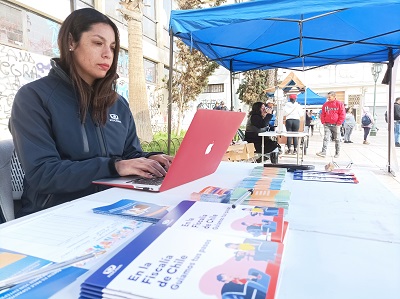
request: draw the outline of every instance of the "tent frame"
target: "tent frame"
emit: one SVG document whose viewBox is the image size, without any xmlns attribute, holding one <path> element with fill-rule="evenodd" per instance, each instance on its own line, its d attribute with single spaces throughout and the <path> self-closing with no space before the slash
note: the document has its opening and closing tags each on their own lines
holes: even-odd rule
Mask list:
<svg viewBox="0 0 400 299">
<path fill-rule="evenodd" d="M 233 106 L 233 73 L 259 69 L 264 69 L 279 68 L 293 70 L 298 70 L 301 66 L 295 60 L 301 59 L 302 69 L 304 71 L 330 65 L 356 63 L 382 63 L 387 64 L 387 71 L 385 75 L 385 84 L 389 84 L 388 115 L 389 119 L 392 120 L 393 99 L 394 94 L 393 73 L 393 67 L 400 53 L 400 45 L 389 43 L 377 43 L 372 40 L 400 32 L 400 28 L 396 27 L 390 31 L 378 34 L 371 34 L 357 40 L 328 38 L 318 36 L 316 37 L 304 36 L 303 27 L 306 22 L 344 12 L 353 7 L 335 9 L 303 19 L 304 15 L 300 14 L 300 19 L 289 18 L 271 17 L 262 18 L 261 20 L 298 23 L 298 36 L 256 48 L 250 48 L 238 46 L 215 43 L 211 42 L 207 43 L 195 39 L 191 30 L 181 26 L 184 30 L 181 32 L 174 32 L 171 24 L 173 19 L 173 13 L 171 14 L 170 31 L 170 67 L 169 72 L 170 78 L 168 104 L 168 152 L 170 152 L 171 134 L 171 126 L 173 58 L 173 40 L 174 36 L 182 40 L 188 45 L 197 49 L 204 53 L 199 46 L 203 46 L 216 56 L 209 58 L 229 70 L 230 74 L 231 96 L 231 110 Z M 322 53 L 353 45 L 378 46 L 378 50 L 370 49 L 363 53 L 355 55 L 351 55 L 344 58 L 324 57 Z M 235 57 L 250 52 L 286 56 L 286 58 L 278 59 L 270 63 L 263 63 L 252 61 L 245 61 L 238 59 L 234 59 Z M 341 43 L 327 48 L 317 49 L 313 53 L 304 54 L 302 49 L 305 39 Z M 299 47 L 297 54 L 281 53 L 266 50 L 272 46 L 281 45 L 292 41 L 298 41 Z M 230 8 L 238 9 L 270 4 L 269 1 L 256 1 L 230 5 Z M 389 131 L 388 146 L 388 160 L 387 171 L 392 173 L 391 158 L 391 149 L 393 124 L 389 121 L 388 127 Z M 195 13 L 197 16 L 205 11 L 210 12 L 220 12 L 226 8 L 220 7 L 210 8 L 203 10 L 181 11 L 177 11 L 177 16 L 179 13 L 188 14 Z M 218 47 L 238 50 L 240 52 L 219 57 L 212 47 Z M 323 61 L 314 66 L 309 62 L 305 63 L 306 58 L 322 59 Z M 368 4 L 373 9 L 383 4 L 377 1 L 372 1 L 374 5 Z M 235 68 L 234 62 L 242 63 L 239 70 Z M 217 28 L 221 25 L 207 23 L 209 27 Z M 371 54 L 388 53 L 387 57 L 383 58 L 382 55 L 374 55 Z M 400 4 L 400 1 L 392 0 L 389 4 Z M 309 6 L 304 8 L 308 13 L 313 11 Z M 196 30 L 202 29 L 201 24 L 196 24 Z M 358 3 L 354 7 L 361 8 L 366 7 Z M 252 65 L 252 67 L 243 67 L 244 64 Z M 238 21 L 245 23 L 250 18 L 243 20 Z M 211 17 L 206 20 L 211 21 Z M 329 3 L 330 7 L 334 4 Z M 394 54 L 394 48 L 397 54 Z M 288 64 L 292 61 L 292 65 Z"/>
</svg>

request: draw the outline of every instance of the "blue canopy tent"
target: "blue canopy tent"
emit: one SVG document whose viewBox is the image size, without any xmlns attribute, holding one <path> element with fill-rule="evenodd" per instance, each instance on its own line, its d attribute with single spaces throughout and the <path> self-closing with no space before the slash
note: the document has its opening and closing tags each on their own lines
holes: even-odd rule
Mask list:
<svg viewBox="0 0 400 299">
<path fill-rule="evenodd" d="M 299 93 L 297 96 L 297 102 L 298 102 L 303 105 L 322 105 L 326 102 L 327 98 L 325 97 L 323 97 L 317 94 L 309 88 L 306 88 L 305 92 Z"/>
<path fill-rule="evenodd" d="M 388 67 L 385 78 L 389 85 L 389 119 L 392 112 L 393 89 L 391 83 L 394 61 L 400 54 L 400 0 L 326 0 L 322 2 L 318 0 L 260 0 L 204 9 L 171 11 L 170 26 L 170 66 L 173 65 L 173 37 L 177 37 L 190 47 L 196 49 L 231 72 L 231 80 L 234 73 L 257 69 L 267 69 L 280 68 L 304 70 L 332 64 L 359 63 L 363 62 L 376 63 L 387 63 Z M 171 93 L 169 99 L 169 136 L 171 124 Z M 172 80 L 170 80 L 170 91 L 172 88 Z M 390 151 L 389 153 L 389 172 L 390 170 Z M 170 79 L 173 71 L 170 67 Z"/>
</svg>

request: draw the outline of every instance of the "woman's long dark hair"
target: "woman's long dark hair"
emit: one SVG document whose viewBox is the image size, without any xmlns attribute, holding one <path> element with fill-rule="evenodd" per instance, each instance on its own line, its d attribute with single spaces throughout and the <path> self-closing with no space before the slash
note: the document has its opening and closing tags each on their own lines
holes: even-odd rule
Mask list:
<svg viewBox="0 0 400 299">
<path fill-rule="evenodd" d="M 107 118 L 107 109 L 114 104 L 117 99 L 116 86 L 116 81 L 118 77 L 117 73 L 118 55 L 120 47 L 119 31 L 115 24 L 105 15 L 94 9 L 88 8 L 73 11 L 64 21 L 60 29 L 58 37 L 58 45 L 60 52 L 60 65 L 69 75 L 79 96 L 79 105 L 81 122 L 84 123 L 89 109 L 91 109 L 92 118 L 95 123 L 105 125 Z M 115 33 L 115 46 L 113 62 L 105 77 L 94 81 L 93 86 L 89 86 L 79 75 L 71 51 L 69 51 L 70 37 L 72 37 L 73 41 L 79 43 L 82 33 L 89 31 L 93 25 L 98 23 L 102 23 L 110 25 Z"/>
<path fill-rule="evenodd" d="M 266 105 L 262 102 L 257 102 L 253 103 L 251 111 L 249 112 L 249 116 L 259 114 L 257 115 L 261 115 L 261 109 L 262 105 Z"/>
</svg>

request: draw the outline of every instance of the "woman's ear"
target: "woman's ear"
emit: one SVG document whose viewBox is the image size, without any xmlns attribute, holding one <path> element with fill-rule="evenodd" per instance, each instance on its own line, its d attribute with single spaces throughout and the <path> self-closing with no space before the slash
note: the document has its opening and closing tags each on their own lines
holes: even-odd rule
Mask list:
<svg viewBox="0 0 400 299">
<path fill-rule="evenodd" d="M 71 33 L 69 33 L 68 36 L 68 43 L 69 51 L 73 51 L 76 47 L 76 43 L 74 41 Z"/>
</svg>

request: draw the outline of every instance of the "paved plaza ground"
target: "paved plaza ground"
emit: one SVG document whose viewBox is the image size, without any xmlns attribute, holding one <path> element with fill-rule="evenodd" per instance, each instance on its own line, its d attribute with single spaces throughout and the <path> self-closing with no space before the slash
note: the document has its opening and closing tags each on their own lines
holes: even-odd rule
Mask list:
<svg viewBox="0 0 400 299">
<path fill-rule="evenodd" d="M 322 147 L 323 133 L 323 129 L 321 126 L 320 131 L 315 130 L 313 136 L 310 138 L 307 153 L 304 157 L 303 164 L 312 164 L 320 168 L 333 161 L 337 163 L 340 167 L 345 167 L 352 162 L 352 169 L 362 169 L 371 171 L 375 174 L 379 181 L 385 185 L 389 189 L 400 199 L 400 172 L 395 176 L 388 173 L 388 132 L 386 123 L 383 121 L 378 123 L 379 130 L 376 136 L 368 136 L 369 145 L 363 145 L 363 129 L 354 130 L 351 137 L 353 143 L 345 143 L 341 142 L 341 148 L 340 157 L 335 159 L 333 157 L 335 153 L 335 147 L 334 142 L 330 142 L 328 148 L 327 155 L 324 159 L 315 154 L 321 151 Z M 282 155 L 278 163 L 296 163 L 296 155 Z M 395 148 L 397 160 L 400 165 L 400 148 Z M 391 164 L 391 169 L 396 169 L 395 165 Z"/>
</svg>

